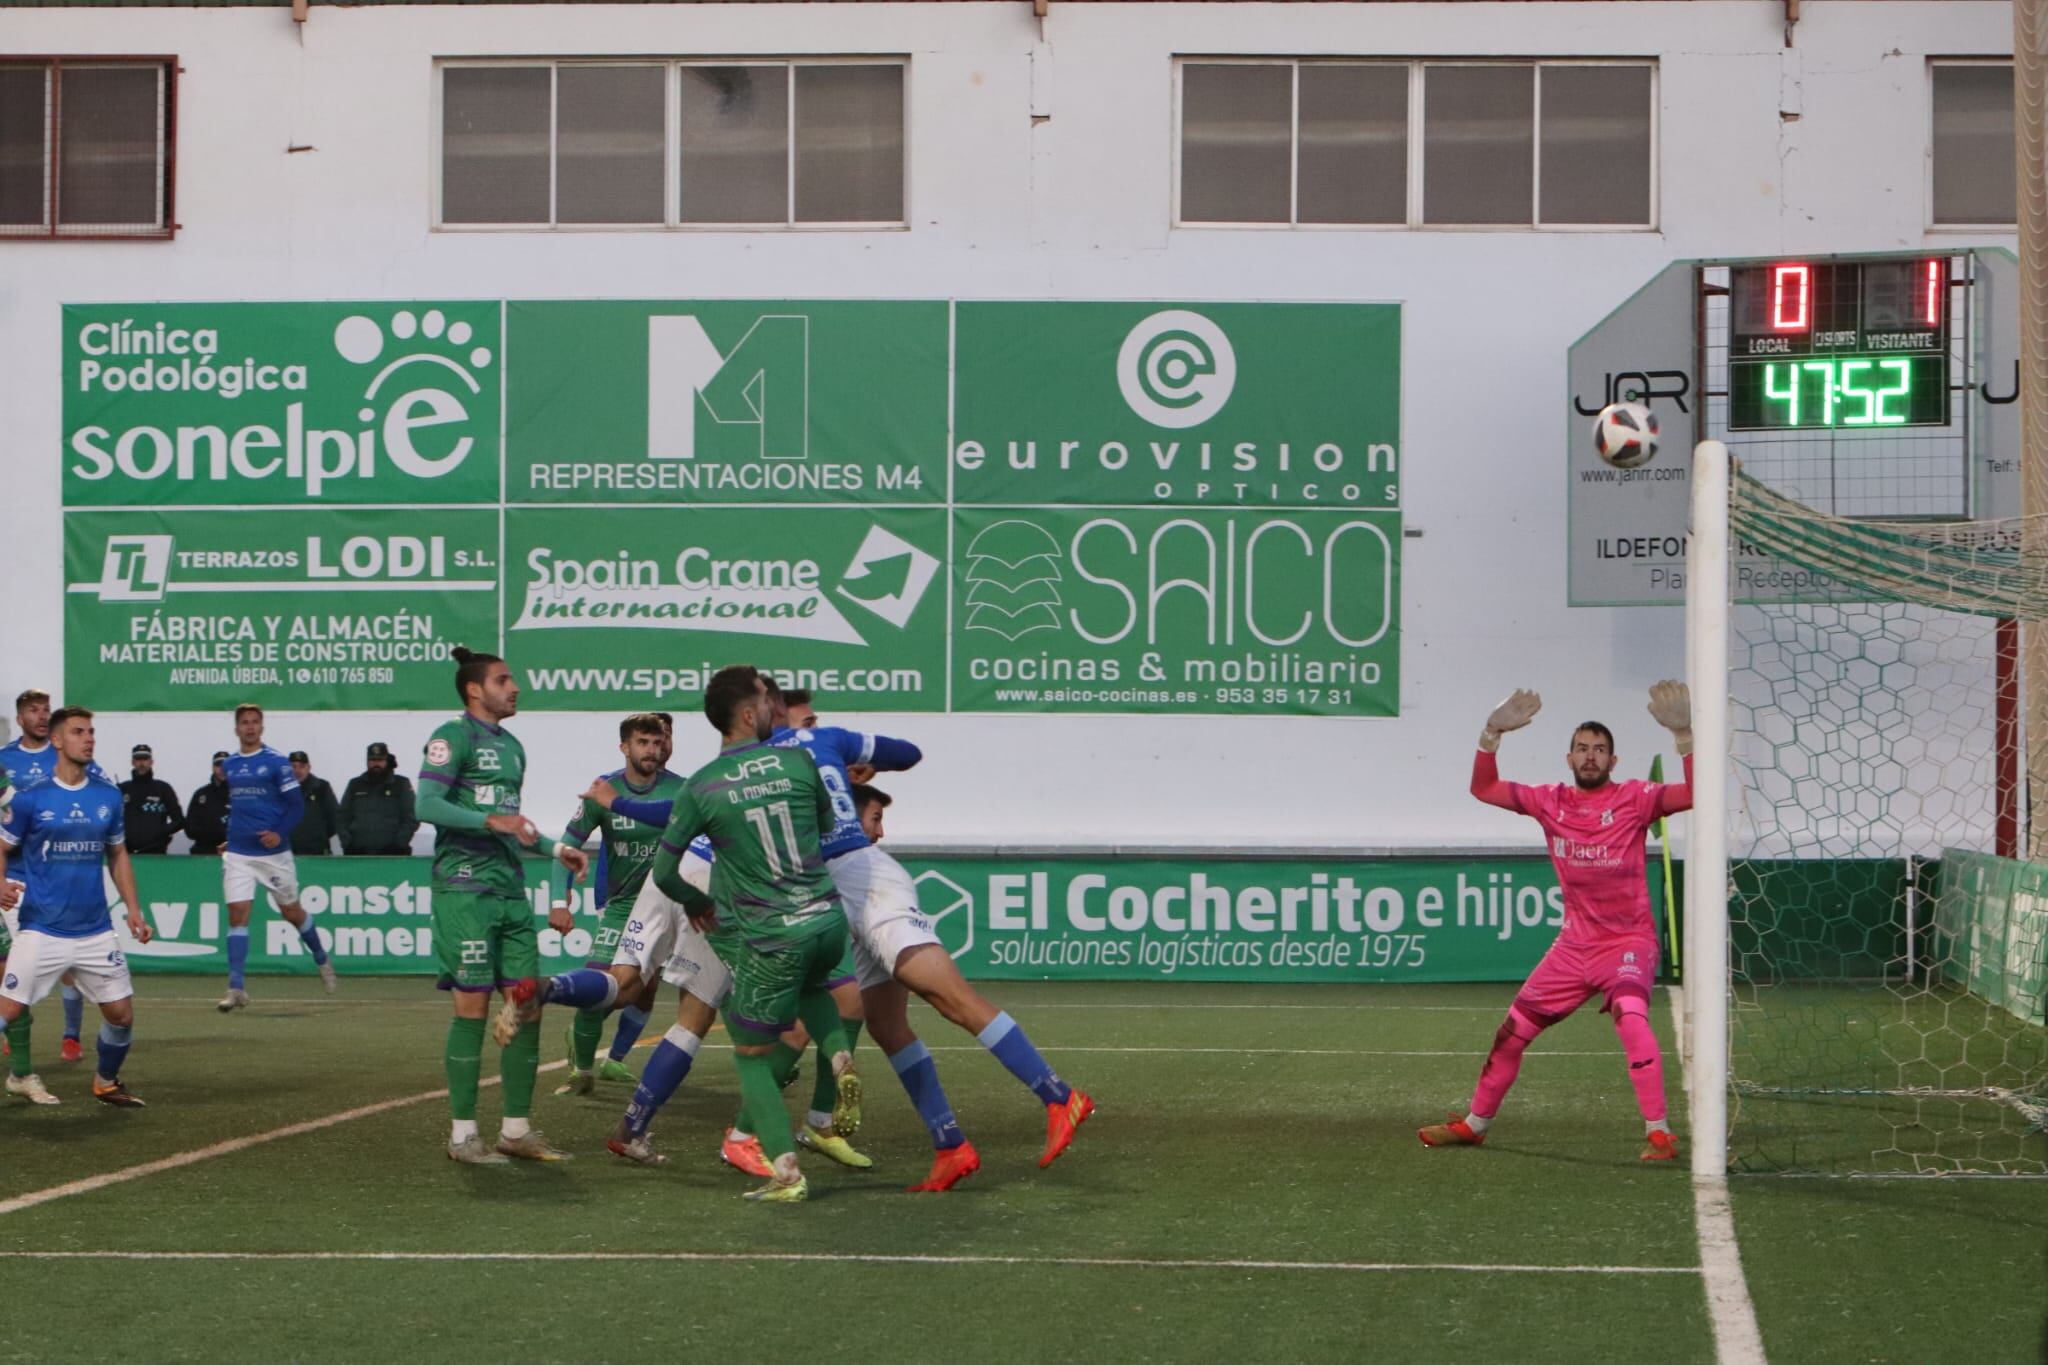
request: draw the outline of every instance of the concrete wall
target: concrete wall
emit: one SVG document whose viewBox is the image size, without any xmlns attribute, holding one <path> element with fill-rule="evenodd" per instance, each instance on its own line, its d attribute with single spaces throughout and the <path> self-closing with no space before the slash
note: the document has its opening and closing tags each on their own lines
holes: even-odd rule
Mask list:
<svg viewBox="0 0 2048 1365">
<path fill-rule="evenodd" d="M 35 682 L 60 691 L 59 306 L 94 301 L 602 297 L 1084 298 L 1398 300 L 1405 304 L 1405 509 L 1403 706 L 1394 720 L 894 717 L 883 724 L 924 744 L 927 765 L 895 783 L 894 834 L 920 843 L 985 842 L 1424 845 L 1526 842 L 1533 829 L 1465 795 L 1469 747 L 1490 704 L 1514 684 L 1541 689 L 1551 710 L 1505 752 L 1509 773 L 1532 781 L 1560 774 L 1568 722 L 1593 715 L 1614 725 L 1627 772 L 1643 772 L 1660 736 L 1642 711 L 1647 683 L 1683 671 L 1678 611 L 1566 609 L 1558 411 L 1567 345 L 1672 258 L 1947 247 L 2012 239 L 1927 231 L 1928 56 L 2010 53 L 2006 3 L 1807 3 L 1788 48 L 1779 3 L 1485 4 L 1054 4 L 1043 34 L 1023 3 L 316 7 L 302 33 L 283 9 L 7 9 L 0 44 L 28 53 L 176 53 L 182 65 L 178 237 L 171 243 L 0 245 L 0 444 L 10 603 L 0 633 L 0 696 Z M 1659 229 L 1643 232 L 1229 230 L 1172 228 L 1175 54 L 1651 56 L 1659 60 Z M 453 56 L 909 53 L 910 232 L 468 233 L 431 230 L 434 58 Z M 551 826 L 613 753 L 609 718 L 533 714 L 513 723 L 532 757 L 526 807 Z M 123 767 L 130 742 L 152 741 L 161 773 L 186 792 L 230 735 L 227 715 L 124 714 L 119 698 L 95 697 L 107 766 Z M 270 742 L 309 751 L 338 789 L 370 739 L 389 740 L 411 770 L 436 715 L 276 713 Z M 703 726 L 685 723 L 677 766 L 712 747 Z"/>
</svg>

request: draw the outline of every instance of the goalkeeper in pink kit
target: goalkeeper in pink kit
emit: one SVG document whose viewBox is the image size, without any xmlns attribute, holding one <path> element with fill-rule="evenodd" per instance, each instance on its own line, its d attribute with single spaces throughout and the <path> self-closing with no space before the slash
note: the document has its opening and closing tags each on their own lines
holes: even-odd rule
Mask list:
<svg viewBox="0 0 2048 1365">
<path fill-rule="evenodd" d="M 1685 767 L 1685 784 L 1610 780 L 1616 762 L 1611 731 L 1597 722 L 1582 723 L 1573 733 L 1568 760 L 1575 782 L 1535 787 L 1500 780 L 1495 755 L 1502 734 L 1528 725 L 1542 705 L 1537 693 L 1519 689 L 1490 714 L 1475 756 L 1470 791 L 1483 802 L 1530 816 L 1542 827 L 1564 897 L 1565 923 L 1556 941 L 1519 991 L 1492 1042 L 1467 1113 L 1418 1130 L 1426 1147 L 1481 1144 L 1520 1068 L 1522 1055 L 1540 1033 L 1598 994 L 1619 1035 L 1646 1130 L 1642 1160 L 1672 1160 L 1679 1150 L 1668 1125 L 1660 1050 L 1648 1015 L 1661 954 L 1645 876 L 1645 840 L 1653 821 L 1692 808 L 1690 700 L 1685 684 L 1665 680 L 1650 688 L 1649 713 L 1672 735 Z"/>
</svg>

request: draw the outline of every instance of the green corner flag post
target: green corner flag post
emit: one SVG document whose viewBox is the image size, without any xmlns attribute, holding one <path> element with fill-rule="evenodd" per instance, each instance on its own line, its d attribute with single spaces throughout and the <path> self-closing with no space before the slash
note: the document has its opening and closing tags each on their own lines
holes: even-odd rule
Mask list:
<svg viewBox="0 0 2048 1365">
<path fill-rule="evenodd" d="M 1667 933 L 1671 966 L 1675 974 L 1682 971 L 1679 937 L 1676 922 L 1674 883 L 1666 817 L 1659 816 L 1653 827 L 1659 841 L 1663 875 Z M 1648 779 L 1653 782 L 1663 781 L 1661 754 L 1653 757 Z"/>
</svg>

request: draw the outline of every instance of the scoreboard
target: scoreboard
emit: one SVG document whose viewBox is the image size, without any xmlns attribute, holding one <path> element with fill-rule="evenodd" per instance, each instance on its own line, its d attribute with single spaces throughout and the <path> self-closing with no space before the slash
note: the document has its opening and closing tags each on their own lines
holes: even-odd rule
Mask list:
<svg viewBox="0 0 2048 1365">
<path fill-rule="evenodd" d="M 1879 260 L 1779 261 L 1730 267 L 1728 429 L 1732 431 L 1885 428 L 1947 425 L 1950 419 L 1949 257 L 1930 256 Z"/>
</svg>

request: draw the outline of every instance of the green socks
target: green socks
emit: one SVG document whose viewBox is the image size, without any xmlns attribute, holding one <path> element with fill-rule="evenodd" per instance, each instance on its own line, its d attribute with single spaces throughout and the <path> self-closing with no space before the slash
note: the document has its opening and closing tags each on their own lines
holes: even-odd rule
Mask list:
<svg viewBox="0 0 2048 1365">
<path fill-rule="evenodd" d="M 606 1015 L 604 1011 L 579 1010 L 575 1014 L 571 1032 L 571 1065 L 578 1071 L 589 1071 L 594 1068 L 597 1048 L 601 1038 Z"/>
<path fill-rule="evenodd" d="M 837 1082 L 832 1067 L 832 1056 L 821 1039 L 818 1050 L 819 1060 L 818 1074 L 815 1078 L 811 1109 L 823 1113 L 831 1113 L 837 1102 Z M 853 1052 L 863 1027 L 863 1020 L 841 1019 L 848 1054 Z"/>
<path fill-rule="evenodd" d="M 749 1130 L 758 1138 L 764 1155 L 771 1164 L 778 1158 L 793 1151 L 790 1121 L 780 1093 L 770 1055 L 748 1055 L 735 1053 L 735 1060 L 741 1084 L 743 1108 Z"/>
<path fill-rule="evenodd" d="M 503 1112 L 506 1118 L 528 1118 L 530 1114 L 535 1087 L 540 1047 L 540 1026 L 537 1018 L 524 1023 L 512 1042 L 501 1049 L 501 1075 L 504 1092 Z"/>
<path fill-rule="evenodd" d="M 11 1073 L 17 1078 L 29 1076 L 33 1071 L 30 1047 L 32 1016 L 31 1011 L 25 1010 L 4 1030 L 12 1053 L 9 1059 Z"/>
<path fill-rule="evenodd" d="M 449 1105 L 451 1117 L 458 1121 L 475 1121 L 485 1020 L 457 1018 L 451 1019 L 444 1051 L 444 1065 L 449 1087 Z M 528 1092 L 530 1096 L 532 1085 L 529 1072 Z"/>
</svg>

